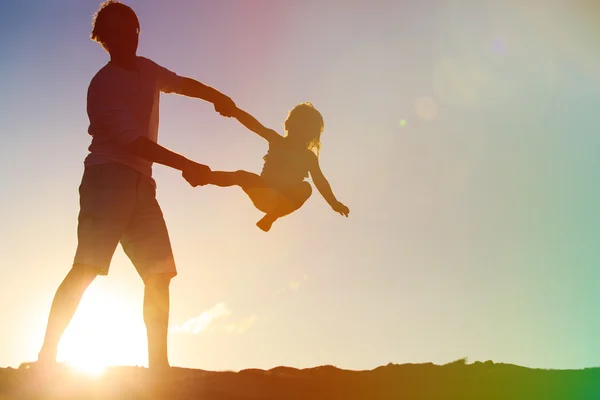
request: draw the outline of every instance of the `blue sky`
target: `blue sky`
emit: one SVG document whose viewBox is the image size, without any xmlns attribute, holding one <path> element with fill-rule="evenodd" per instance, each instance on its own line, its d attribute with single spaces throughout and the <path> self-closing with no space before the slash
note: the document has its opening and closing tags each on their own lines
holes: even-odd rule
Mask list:
<svg viewBox="0 0 600 400">
<path fill-rule="evenodd" d="M 298 103 L 311 100 L 325 118 L 321 164 L 338 197 L 352 209 L 348 220 L 332 212 L 317 192 L 300 211 L 279 221 L 267 235 L 253 225 L 261 217 L 242 192 L 233 188 L 190 188 L 176 172 L 157 165 L 154 171 L 180 274 L 173 282 L 171 360 L 174 365 L 207 369 L 269 368 L 278 365 L 301 367 L 329 364 L 352 369 L 369 369 L 390 362 L 445 362 L 463 357 L 547 368 L 579 368 L 600 365 L 597 282 L 599 277 L 598 224 L 598 121 L 595 115 L 600 93 L 600 57 L 595 49 L 597 6 L 586 1 L 558 1 L 539 7 L 518 2 L 366 1 L 305 1 L 302 5 L 271 0 L 203 2 L 142 0 L 129 3 L 139 15 L 142 30 L 139 53 L 182 75 L 191 76 L 226 93 L 267 126 L 280 130 L 288 110 Z M 13 366 L 36 357 L 53 293 L 70 266 L 76 245 L 77 190 L 89 141 L 84 98 L 90 78 L 109 60 L 101 47 L 88 39 L 97 2 L 68 0 L 59 2 L 28 1 L 7 3 L 0 14 L 3 90 L 0 99 L 3 144 L 0 148 L 4 268 L 0 269 L 0 311 L 10 323 L 0 326 L 0 364 Z M 95 281 L 62 344 L 62 358 L 106 356 L 105 362 L 143 364 L 142 283 L 119 248 L 108 276 Z M 162 99 L 159 143 L 216 169 L 260 171 L 267 144 L 233 120 L 223 119 L 202 101 L 169 95 Z"/>
</svg>

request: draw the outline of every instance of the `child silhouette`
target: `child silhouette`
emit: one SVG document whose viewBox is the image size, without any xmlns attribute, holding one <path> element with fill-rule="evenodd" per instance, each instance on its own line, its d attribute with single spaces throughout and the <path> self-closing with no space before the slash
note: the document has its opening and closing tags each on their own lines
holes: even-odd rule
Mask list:
<svg viewBox="0 0 600 400">
<path fill-rule="evenodd" d="M 260 175 L 242 170 L 230 172 L 220 171 L 211 171 L 207 179 L 209 184 L 225 187 L 239 185 L 253 202 L 256 208 L 265 213 L 264 217 L 255 224 L 263 231 L 269 231 L 273 223 L 279 218 L 289 214 L 300 208 L 310 196 L 312 192 L 311 186 L 305 179 L 310 175 L 316 187 L 333 210 L 347 217 L 349 213 L 349 208 L 337 200 L 327 180 L 321 170 L 318 158 L 321 145 L 320 139 L 324 126 L 323 117 L 310 102 L 296 105 L 289 113 L 284 125 L 287 135 L 283 137 L 275 131 L 264 126 L 248 113 L 238 108 L 233 112 L 233 116 L 243 125 L 269 142 L 269 151 L 264 157 L 264 166 Z M 185 171 L 183 175 L 187 180 Z"/>
</svg>

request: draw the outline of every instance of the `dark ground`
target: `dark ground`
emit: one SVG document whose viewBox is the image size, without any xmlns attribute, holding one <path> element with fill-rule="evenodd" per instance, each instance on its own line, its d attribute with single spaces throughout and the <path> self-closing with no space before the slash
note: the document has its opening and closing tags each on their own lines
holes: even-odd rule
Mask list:
<svg viewBox="0 0 600 400">
<path fill-rule="evenodd" d="M 0 370 L 0 400 L 17 399 L 202 399 L 206 400 L 329 399 L 503 399 L 512 400 L 525 399 L 564 400 L 585 399 L 600 399 L 600 368 L 577 370 L 541 370 L 491 362 L 468 364 L 462 360 L 441 366 L 431 364 L 391 364 L 368 371 L 341 370 L 329 365 L 301 370 L 287 367 L 279 367 L 269 370 L 248 369 L 237 372 L 215 372 L 191 369 L 173 368 L 168 375 L 155 376 L 148 369 L 136 367 L 113 367 L 106 370 L 102 376 L 93 378 L 70 371 L 43 373 L 30 369 L 23 370 L 8 368 Z"/>
</svg>

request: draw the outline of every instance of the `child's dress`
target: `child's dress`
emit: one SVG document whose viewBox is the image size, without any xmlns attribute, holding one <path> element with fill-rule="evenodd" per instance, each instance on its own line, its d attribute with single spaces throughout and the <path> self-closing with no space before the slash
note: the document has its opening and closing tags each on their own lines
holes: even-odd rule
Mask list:
<svg viewBox="0 0 600 400">
<path fill-rule="evenodd" d="M 286 143 L 286 138 L 278 143 L 270 144 L 268 152 L 264 157 L 265 162 L 261 174 L 267 188 L 255 188 L 246 190 L 257 208 L 262 211 L 268 213 L 272 211 L 281 201 L 296 202 L 292 193 L 309 175 L 310 150 L 293 148 Z"/>
</svg>

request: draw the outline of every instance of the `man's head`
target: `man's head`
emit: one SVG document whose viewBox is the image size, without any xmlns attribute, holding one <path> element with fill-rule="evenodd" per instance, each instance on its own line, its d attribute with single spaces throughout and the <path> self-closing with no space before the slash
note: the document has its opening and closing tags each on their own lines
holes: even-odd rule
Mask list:
<svg viewBox="0 0 600 400">
<path fill-rule="evenodd" d="M 91 39 L 99 43 L 113 56 L 130 57 L 136 54 L 138 43 L 138 37 L 140 30 L 140 25 L 136 14 L 130 7 L 115 0 L 107 0 L 101 4 L 93 19 L 93 29 L 91 35 Z"/>
</svg>

